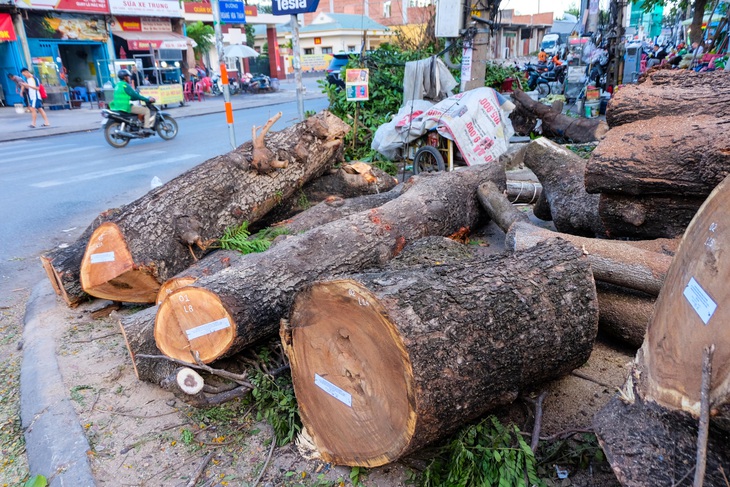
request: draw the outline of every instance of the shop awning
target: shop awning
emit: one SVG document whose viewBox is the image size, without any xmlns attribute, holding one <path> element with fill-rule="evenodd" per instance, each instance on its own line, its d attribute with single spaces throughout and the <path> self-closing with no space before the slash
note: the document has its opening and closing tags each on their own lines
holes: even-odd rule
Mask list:
<svg viewBox="0 0 730 487">
<path fill-rule="evenodd" d="M 0 13 L 0 42 L 7 41 L 13 41 L 17 40 L 13 25 L 12 19 L 10 14 L 4 13 Z"/>
<path fill-rule="evenodd" d="M 114 32 L 113 34 L 124 39 L 128 42 L 128 50 L 133 51 L 149 51 L 150 48 L 159 49 L 186 50 L 189 44 L 194 45 L 192 39 L 177 33 L 171 32 L 143 32 L 127 31 L 125 32 Z"/>
</svg>

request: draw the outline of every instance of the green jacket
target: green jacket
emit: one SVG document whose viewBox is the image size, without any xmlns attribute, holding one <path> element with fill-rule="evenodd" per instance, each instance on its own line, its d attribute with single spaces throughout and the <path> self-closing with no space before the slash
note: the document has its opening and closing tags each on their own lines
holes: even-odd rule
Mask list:
<svg viewBox="0 0 730 487">
<path fill-rule="evenodd" d="M 115 88 L 113 98 L 109 106 L 113 110 L 128 112 L 130 112 L 131 100 L 140 100 L 146 103 L 149 99 L 141 95 L 130 86 L 127 82 L 122 80 L 118 82 Z"/>
</svg>

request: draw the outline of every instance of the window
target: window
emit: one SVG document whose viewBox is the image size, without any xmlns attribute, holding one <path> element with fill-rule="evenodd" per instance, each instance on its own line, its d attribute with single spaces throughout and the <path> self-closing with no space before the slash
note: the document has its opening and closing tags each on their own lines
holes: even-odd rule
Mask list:
<svg viewBox="0 0 730 487">
<path fill-rule="evenodd" d="M 354 45 L 348 45 L 347 47 L 347 51 L 350 52 L 355 52 L 356 50 L 356 46 Z"/>
<path fill-rule="evenodd" d="M 304 55 L 313 55 L 314 53 L 314 48 L 304 48 L 303 51 L 304 51 Z"/>
<path fill-rule="evenodd" d="M 383 3 L 383 18 L 390 18 L 391 16 L 391 2 L 390 0 Z"/>
<path fill-rule="evenodd" d="M 322 47 L 321 50 L 322 54 L 332 54 L 333 52 L 333 48 L 331 47 Z"/>
<path fill-rule="evenodd" d="M 433 3 L 432 0 L 409 0 L 409 7 L 425 7 L 429 6 Z"/>
</svg>

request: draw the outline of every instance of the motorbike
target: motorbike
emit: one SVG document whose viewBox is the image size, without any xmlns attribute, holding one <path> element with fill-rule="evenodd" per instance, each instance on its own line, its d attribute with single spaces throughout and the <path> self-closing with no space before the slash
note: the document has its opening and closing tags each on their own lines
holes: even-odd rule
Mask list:
<svg viewBox="0 0 730 487">
<path fill-rule="evenodd" d="M 214 74 L 211 78 L 212 83 L 211 88 L 211 94 L 214 96 L 218 96 L 223 94 L 220 84 L 220 76 L 216 74 Z"/>
<path fill-rule="evenodd" d="M 106 141 L 113 147 L 118 148 L 123 148 L 133 139 L 142 139 L 150 137 L 156 134 L 160 136 L 163 140 L 171 140 L 176 137 L 178 130 L 178 124 L 168 113 L 161 111 L 155 106 L 153 100 L 145 104 L 150 110 L 153 121 L 152 128 L 153 132 L 148 133 L 143 130 L 143 121 L 135 114 L 107 109 L 102 110 L 101 114 L 104 120 L 102 125 Z"/>
<path fill-rule="evenodd" d="M 544 97 L 550 94 L 551 90 L 550 85 L 551 80 L 545 77 L 538 67 L 528 62 L 523 69 L 527 76 L 527 87 L 529 91 L 537 91 L 539 97 Z M 547 70 L 547 66 L 545 66 L 545 70 Z"/>
</svg>

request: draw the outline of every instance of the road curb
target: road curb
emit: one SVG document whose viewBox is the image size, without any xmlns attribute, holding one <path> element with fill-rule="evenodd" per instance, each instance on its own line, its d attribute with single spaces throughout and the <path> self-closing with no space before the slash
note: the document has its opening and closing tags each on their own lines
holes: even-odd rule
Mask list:
<svg viewBox="0 0 730 487">
<path fill-rule="evenodd" d="M 59 304 L 48 280 L 44 279 L 34 287 L 26 306 L 23 335 L 23 355 L 20 380 L 20 399 L 21 421 L 25 436 L 27 457 L 31 475 L 42 474 L 48 479 L 50 487 L 92 487 L 96 485 L 87 456 L 89 444 L 65 389 L 56 356 L 56 349 L 53 330 L 60 325 L 53 311 Z"/>
</svg>

